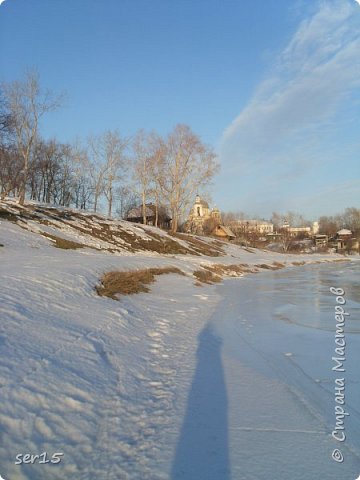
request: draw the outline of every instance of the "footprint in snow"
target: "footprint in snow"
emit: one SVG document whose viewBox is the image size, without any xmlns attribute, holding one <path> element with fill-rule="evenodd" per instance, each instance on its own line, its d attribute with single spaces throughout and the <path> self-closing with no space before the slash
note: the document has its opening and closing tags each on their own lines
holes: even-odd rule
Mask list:
<svg viewBox="0 0 360 480">
<path fill-rule="evenodd" d="M 199 294 L 195 294 L 192 296 L 197 297 L 202 300 L 207 300 L 208 298 L 208 296 L 206 295 Z"/>
<path fill-rule="evenodd" d="M 161 334 L 155 331 L 151 331 L 146 334 L 150 337 L 157 337 L 161 336 Z"/>
</svg>

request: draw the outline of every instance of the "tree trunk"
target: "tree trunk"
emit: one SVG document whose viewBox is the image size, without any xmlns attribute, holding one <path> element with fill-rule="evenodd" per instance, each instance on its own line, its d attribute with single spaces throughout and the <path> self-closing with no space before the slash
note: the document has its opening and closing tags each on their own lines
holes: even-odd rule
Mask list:
<svg viewBox="0 0 360 480">
<path fill-rule="evenodd" d="M 145 191 L 143 191 L 142 194 L 142 206 L 143 224 L 145 225 L 147 224 L 146 211 L 146 200 Z"/>
<path fill-rule="evenodd" d="M 25 198 L 26 186 L 28 174 L 28 163 L 26 158 L 24 165 L 24 170 L 23 177 L 20 188 L 19 204 L 23 206 L 25 202 Z"/>
<path fill-rule="evenodd" d="M 156 200 L 155 211 L 155 226 L 158 227 L 158 218 L 159 220 L 158 216 L 159 218 L 158 211 L 158 204 Z"/>
<path fill-rule="evenodd" d="M 178 225 L 178 221 L 177 214 L 175 209 L 172 209 L 172 227 L 171 229 L 172 233 L 176 233 L 177 231 Z"/>
<path fill-rule="evenodd" d="M 112 213 L 112 204 L 113 200 L 112 191 L 112 187 L 110 187 L 109 191 L 108 208 L 108 217 L 111 217 Z"/>
</svg>

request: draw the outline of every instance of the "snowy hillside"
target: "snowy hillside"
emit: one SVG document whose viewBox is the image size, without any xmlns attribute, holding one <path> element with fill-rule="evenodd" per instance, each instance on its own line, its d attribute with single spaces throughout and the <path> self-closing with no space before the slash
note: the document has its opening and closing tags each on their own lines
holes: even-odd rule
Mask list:
<svg viewBox="0 0 360 480">
<path fill-rule="evenodd" d="M 273 324 L 260 316 L 250 319 L 250 302 L 261 306 L 261 299 L 277 281 L 287 284 L 287 274 L 303 271 L 317 272 L 316 268 L 344 269 L 348 263 L 326 263 L 339 258 L 319 255 L 286 255 L 243 248 L 215 240 L 184 236 L 173 237 L 155 228 L 108 220 L 99 216 L 35 205 L 23 209 L 8 200 L 0 204 L 0 273 L 1 277 L 0 300 L 0 421 L 1 427 L 0 474 L 5 480 L 102 479 L 117 480 L 170 479 L 223 480 L 340 478 L 340 469 L 327 458 L 331 442 L 328 433 L 330 426 L 312 404 L 323 390 L 310 381 L 309 398 L 305 398 L 301 388 L 308 385 L 301 380 L 299 392 L 289 379 L 294 378 L 289 360 L 284 366 L 267 347 L 266 338 L 286 338 L 287 350 L 281 345 L 281 362 L 285 351 L 302 356 L 301 338 L 309 348 L 310 337 L 303 327 L 292 336 L 291 327 L 281 320 Z M 99 296 L 95 290 L 105 272 L 172 266 L 186 275 L 170 274 L 159 276 L 149 293 L 121 297 L 119 301 Z M 356 473 L 359 459 L 356 445 L 348 441 L 346 472 Z M 26 454 L 41 455 L 44 451 L 50 461 L 45 464 L 34 456 L 33 463 L 16 462 Z M 360 425 L 358 409 L 351 403 L 351 418 L 355 426 Z M 210 282 L 233 276 L 240 277 L 212 285 L 206 285 L 207 272 L 211 272 Z M 310 459 L 307 466 L 298 467 L 301 460 L 300 447 Z M 54 453 L 63 453 L 60 463 L 50 462 Z M 275 442 L 280 442 L 287 453 L 275 452 Z M 264 437 L 264 432 L 273 432 L 275 439 Z M 277 305 L 279 318 L 287 313 Z M 358 345 L 358 336 L 354 332 L 353 345 Z M 290 452 L 296 469 L 291 470 Z M 318 330 L 319 345 L 324 345 Z M 299 268 L 303 262 L 314 264 Z M 255 348 L 254 335 L 260 342 Z M 331 361 L 331 352 L 324 357 Z"/>
<path fill-rule="evenodd" d="M 16 223 L 23 228 L 31 232 L 37 233 L 49 239 L 58 247 L 72 249 L 88 247 L 92 249 L 124 254 L 128 252 L 149 252 L 180 254 L 197 254 L 206 253 L 212 256 L 218 256 L 223 254 L 223 243 L 215 240 L 205 242 L 189 236 L 189 241 L 183 241 L 180 236 L 171 236 L 158 228 L 136 224 L 130 222 L 108 219 L 97 214 L 58 207 L 51 207 L 45 204 L 31 203 L 23 208 L 14 201 L 0 202 L 0 217 Z"/>
</svg>

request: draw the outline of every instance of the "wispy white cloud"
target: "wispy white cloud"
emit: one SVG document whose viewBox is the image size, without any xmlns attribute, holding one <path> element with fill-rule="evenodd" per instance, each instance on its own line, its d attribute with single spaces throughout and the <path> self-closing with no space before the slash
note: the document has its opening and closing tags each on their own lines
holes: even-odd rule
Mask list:
<svg viewBox="0 0 360 480">
<path fill-rule="evenodd" d="M 297 162 L 307 161 L 301 152 L 311 149 L 311 143 L 334 125 L 335 115 L 340 107 L 360 85 L 360 10 L 354 1 L 337 0 L 321 2 L 315 14 L 303 20 L 286 47 L 278 57 L 276 64 L 266 79 L 260 84 L 251 100 L 239 115 L 225 131 L 222 138 L 221 155 L 225 171 L 240 171 L 244 168 L 260 168 L 265 165 L 279 167 L 288 163 L 285 170 L 298 169 Z"/>
</svg>

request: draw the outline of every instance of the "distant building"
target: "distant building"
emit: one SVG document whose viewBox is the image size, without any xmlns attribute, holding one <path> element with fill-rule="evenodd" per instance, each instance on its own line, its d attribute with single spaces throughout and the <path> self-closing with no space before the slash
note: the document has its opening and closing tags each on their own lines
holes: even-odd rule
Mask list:
<svg viewBox="0 0 360 480">
<path fill-rule="evenodd" d="M 230 226 L 232 230 L 238 234 L 255 233 L 264 234 L 268 234 L 274 232 L 274 225 L 271 223 L 264 220 L 234 220 L 236 221 L 230 222 Z"/>
<path fill-rule="evenodd" d="M 324 234 L 315 234 L 313 237 L 314 243 L 316 247 L 326 247 L 328 243 L 328 236 Z"/>
<path fill-rule="evenodd" d="M 209 204 L 198 195 L 197 195 L 195 199 L 195 202 L 190 213 L 190 217 L 195 218 L 206 218 L 210 217 L 210 211 Z"/>
<path fill-rule="evenodd" d="M 280 241 L 283 237 L 283 234 L 281 233 L 274 232 L 266 234 L 266 240 L 272 242 L 276 242 Z"/>
<path fill-rule="evenodd" d="M 230 240 L 234 239 L 235 235 L 231 229 L 222 225 L 222 221 L 220 211 L 217 207 L 210 209 L 209 204 L 198 195 L 197 195 L 193 206 L 190 211 L 188 219 L 185 225 L 185 230 L 189 233 L 200 235 L 204 235 L 205 233 L 214 235 L 223 239 Z"/>
<path fill-rule="evenodd" d="M 336 233 L 336 237 L 339 239 L 341 239 L 346 240 L 351 238 L 352 236 L 352 231 L 348 229 L 341 229 Z"/>
<path fill-rule="evenodd" d="M 230 228 L 222 225 L 218 225 L 215 229 L 213 233 L 215 235 L 222 238 L 222 239 L 231 240 L 235 239 L 235 235 L 231 230 Z"/>
<path fill-rule="evenodd" d="M 333 247 L 335 247 L 337 252 L 342 252 L 346 251 L 351 252 L 359 252 L 359 239 L 353 238 L 353 234 L 351 230 L 347 229 L 342 229 L 337 232 L 335 236 L 331 241 Z"/>
<path fill-rule="evenodd" d="M 291 227 L 289 223 L 285 222 L 282 227 L 282 229 L 287 231 L 291 234 L 290 235 L 295 237 L 301 234 L 306 235 L 304 236 L 309 236 L 318 234 L 319 230 L 319 223 L 317 222 L 313 222 L 312 227 L 309 226 Z"/>
<path fill-rule="evenodd" d="M 191 209 L 188 219 L 185 225 L 185 230 L 190 233 L 201 235 L 205 234 L 204 228 L 208 220 L 212 220 L 215 227 L 216 226 L 221 223 L 221 215 L 219 209 L 215 207 L 212 209 L 210 209 L 209 204 L 198 195 L 197 195 L 195 199 L 195 203 Z"/>
<path fill-rule="evenodd" d="M 138 223 L 143 223 L 143 209 L 142 205 L 140 205 L 131 209 L 128 213 L 126 220 L 131 222 Z M 169 229 L 171 226 L 171 217 L 167 216 L 165 209 L 162 207 L 158 207 L 158 227 L 163 228 Z M 146 216 L 146 224 L 154 226 L 156 222 L 156 206 L 151 203 L 146 204 L 145 212 Z"/>
<path fill-rule="evenodd" d="M 319 234 L 320 227 L 319 226 L 319 222 L 315 221 L 314 221 L 312 225 L 312 231 L 313 235 L 315 235 Z"/>
</svg>

